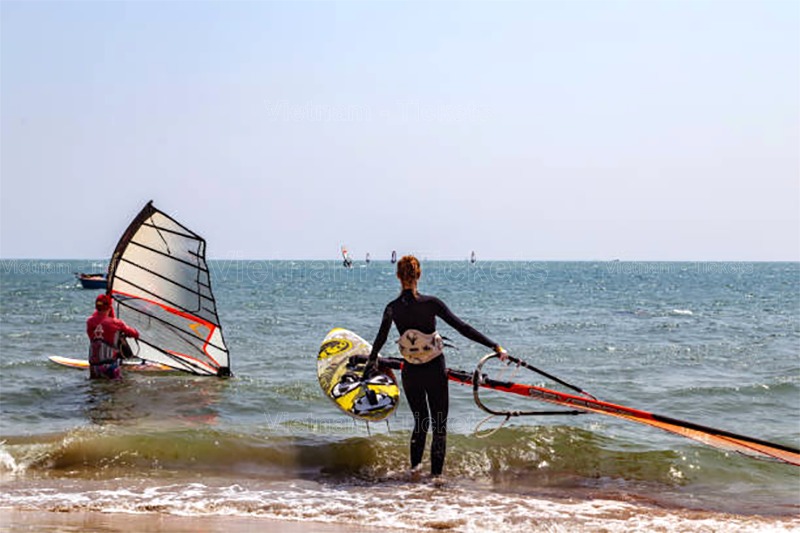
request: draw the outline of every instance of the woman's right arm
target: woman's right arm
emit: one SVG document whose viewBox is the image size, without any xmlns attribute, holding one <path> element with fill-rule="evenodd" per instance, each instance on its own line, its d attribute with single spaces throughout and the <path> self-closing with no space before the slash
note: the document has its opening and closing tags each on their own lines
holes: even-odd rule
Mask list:
<svg viewBox="0 0 800 533">
<path fill-rule="evenodd" d="M 377 360 L 378 354 L 386 342 L 392 322 L 392 309 L 388 304 L 384 311 L 382 321 L 377 335 L 373 343 L 371 352 L 369 356 L 368 364 L 374 364 Z"/>
</svg>

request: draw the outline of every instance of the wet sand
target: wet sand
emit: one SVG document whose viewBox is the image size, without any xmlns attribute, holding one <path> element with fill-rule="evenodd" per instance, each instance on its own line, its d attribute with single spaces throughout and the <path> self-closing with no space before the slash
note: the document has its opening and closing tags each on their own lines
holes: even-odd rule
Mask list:
<svg viewBox="0 0 800 533">
<path fill-rule="evenodd" d="M 242 533 L 256 531 L 270 533 L 305 533 L 309 531 L 324 533 L 371 533 L 379 530 L 356 525 L 330 524 L 319 522 L 303 522 L 231 516 L 185 517 L 161 514 L 138 514 L 106 513 L 85 511 L 73 512 L 53 512 L 0 509 L 0 531 L 5 533 L 40 532 L 79 533 L 89 533 L 136 532 L 143 533 L 167 531 L 177 533 Z"/>
</svg>

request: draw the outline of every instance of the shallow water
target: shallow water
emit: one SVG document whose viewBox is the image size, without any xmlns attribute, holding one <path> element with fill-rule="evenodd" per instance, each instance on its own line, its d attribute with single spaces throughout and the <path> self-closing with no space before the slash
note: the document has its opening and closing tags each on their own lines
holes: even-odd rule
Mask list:
<svg viewBox="0 0 800 533">
<path fill-rule="evenodd" d="M 473 434 L 485 414 L 475 406 L 470 388 L 452 384 L 445 485 L 409 479 L 406 470 L 410 415 L 404 403 L 388 424 L 361 425 L 339 412 L 321 393 L 315 374 L 317 347 L 329 329 L 338 325 L 373 339 L 384 305 L 399 292 L 392 264 L 375 262 L 346 271 L 336 262 L 211 261 L 212 280 L 235 377 L 228 380 L 180 375 L 127 374 L 124 383 L 91 382 L 83 372 L 55 366 L 47 355 L 85 356 L 84 322 L 97 292 L 78 288 L 71 272 L 94 270 L 90 261 L 4 261 L 0 262 L 1 474 L 0 506 L 21 508 L 257 516 L 299 520 L 390 525 L 397 528 L 530 531 L 575 530 L 715 530 L 722 526 L 777 530 L 800 527 L 800 468 L 735 455 L 647 427 L 598 415 L 518 418 L 484 439 Z M 621 263 L 425 262 L 420 291 L 441 297 L 457 314 L 516 355 L 587 390 L 600 399 L 798 447 L 800 438 L 800 265 L 794 263 Z M 485 351 L 440 323 L 440 332 L 454 339 L 458 349 L 447 352 L 448 366 L 471 371 Z M 528 410 L 536 402 L 488 395 L 492 405 Z M 555 387 L 540 376 L 520 370 L 499 377 Z M 383 355 L 398 355 L 390 341 Z M 481 428 L 491 430 L 500 422 L 491 419 Z"/>
</svg>

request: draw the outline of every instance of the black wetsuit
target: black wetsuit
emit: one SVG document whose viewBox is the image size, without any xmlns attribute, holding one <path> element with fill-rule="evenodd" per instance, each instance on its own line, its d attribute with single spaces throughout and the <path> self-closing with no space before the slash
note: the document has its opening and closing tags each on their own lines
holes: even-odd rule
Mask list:
<svg viewBox="0 0 800 533">
<path fill-rule="evenodd" d="M 442 473 L 446 450 L 446 439 L 449 398 L 445 359 L 443 354 L 426 363 L 420 364 L 405 363 L 401 373 L 404 392 L 414 417 L 414 427 L 410 443 L 411 466 L 415 467 L 421 462 L 429 425 L 432 426 L 433 437 L 431 449 L 431 472 L 435 477 Z M 415 329 L 423 333 L 430 334 L 436 331 L 436 316 L 440 318 L 467 338 L 493 349 L 496 344 L 453 314 L 443 302 L 435 297 L 417 294 L 407 288 L 398 297 L 386 306 L 379 331 L 373 344 L 372 357 L 376 357 L 386 341 L 393 321 L 401 335 L 407 330 Z"/>
</svg>

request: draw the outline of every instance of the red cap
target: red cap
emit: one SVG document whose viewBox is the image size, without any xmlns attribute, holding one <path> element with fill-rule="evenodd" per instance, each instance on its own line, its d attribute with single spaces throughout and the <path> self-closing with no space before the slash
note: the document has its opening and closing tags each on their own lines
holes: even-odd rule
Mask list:
<svg viewBox="0 0 800 533">
<path fill-rule="evenodd" d="M 96 308 L 103 307 L 111 307 L 112 300 L 110 296 L 106 294 L 101 294 L 97 296 L 95 303 Z"/>
</svg>

